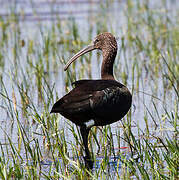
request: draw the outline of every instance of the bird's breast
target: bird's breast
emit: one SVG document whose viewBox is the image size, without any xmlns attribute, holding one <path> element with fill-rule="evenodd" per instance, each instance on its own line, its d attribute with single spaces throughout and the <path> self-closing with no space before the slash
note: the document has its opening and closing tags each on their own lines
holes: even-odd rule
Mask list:
<svg viewBox="0 0 179 180">
<path fill-rule="evenodd" d="M 107 124 L 111 124 L 111 123 L 119 120 L 124 117 L 131 107 L 132 97 L 130 93 L 126 87 L 120 87 L 114 86 L 116 87 L 109 87 L 104 89 L 104 90 L 96 92 L 95 97 L 92 101 L 91 103 L 91 107 L 93 111 L 97 118 L 98 119 L 100 119 L 100 124 L 106 125 Z"/>
</svg>

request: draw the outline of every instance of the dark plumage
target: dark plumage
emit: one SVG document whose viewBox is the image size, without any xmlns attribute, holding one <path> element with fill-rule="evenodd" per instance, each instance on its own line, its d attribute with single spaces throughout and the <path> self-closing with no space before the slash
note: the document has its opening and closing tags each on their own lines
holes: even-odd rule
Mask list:
<svg viewBox="0 0 179 180">
<path fill-rule="evenodd" d="M 131 106 L 132 98 L 131 94 L 127 88 L 127 87 L 120 83 L 115 80 L 113 74 L 113 65 L 117 52 L 117 43 L 113 35 L 109 33 L 102 33 L 97 36 L 94 41 L 93 44 L 82 50 L 72 57 L 69 61 L 65 67 L 65 71 L 69 66 L 69 65 L 79 57 L 84 54 L 95 49 L 99 49 L 102 50 L 103 57 L 103 61 L 101 71 L 102 80 L 81 80 L 74 82 L 75 88 L 55 103 L 52 108 L 51 113 L 59 113 L 80 127 L 80 131 L 82 136 L 86 154 L 85 161 L 87 167 L 92 168 L 93 166 L 93 161 L 90 155 L 88 147 L 88 138 L 89 130 L 94 126 L 102 126 L 110 124 L 115 122 L 119 120 L 125 116 L 129 110 Z"/>
</svg>

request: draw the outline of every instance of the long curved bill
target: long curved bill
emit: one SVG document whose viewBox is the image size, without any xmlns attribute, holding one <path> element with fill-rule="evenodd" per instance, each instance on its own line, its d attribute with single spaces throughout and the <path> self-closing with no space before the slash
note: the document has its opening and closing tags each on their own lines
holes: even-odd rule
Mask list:
<svg viewBox="0 0 179 180">
<path fill-rule="evenodd" d="M 72 62 L 73 62 L 78 58 L 83 55 L 95 49 L 96 49 L 94 45 L 90 45 L 80 51 L 71 58 L 67 63 L 64 68 L 64 71 L 66 71 Z"/>
</svg>

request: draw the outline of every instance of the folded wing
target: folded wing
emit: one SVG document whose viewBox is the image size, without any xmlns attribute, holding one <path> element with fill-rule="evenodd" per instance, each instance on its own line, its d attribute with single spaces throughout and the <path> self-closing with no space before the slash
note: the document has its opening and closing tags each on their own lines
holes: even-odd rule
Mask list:
<svg viewBox="0 0 179 180">
<path fill-rule="evenodd" d="M 86 80 L 81 80 L 83 81 L 78 81 L 74 83 L 76 87 L 66 95 L 55 103 L 53 107 L 51 112 L 54 112 L 62 114 L 63 116 L 80 125 L 80 124 L 85 122 L 91 119 L 104 119 L 104 123 L 108 118 L 108 122 L 112 121 L 121 119 L 127 112 L 129 108 L 127 108 L 126 112 L 124 109 L 124 105 L 123 105 L 126 101 L 130 101 L 131 100 L 127 97 L 129 96 L 127 93 L 125 97 L 125 88 L 127 88 L 119 83 L 115 83 L 113 81 L 103 80 L 98 80 L 94 81 Z M 129 102 L 129 107 L 131 103 L 132 102 Z M 110 115 L 113 114 L 113 116 Z"/>
</svg>

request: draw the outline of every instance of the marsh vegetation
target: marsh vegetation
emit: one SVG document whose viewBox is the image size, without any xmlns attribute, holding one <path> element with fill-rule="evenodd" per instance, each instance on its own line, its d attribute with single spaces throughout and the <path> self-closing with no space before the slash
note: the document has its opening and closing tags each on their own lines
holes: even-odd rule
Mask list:
<svg viewBox="0 0 179 180">
<path fill-rule="evenodd" d="M 68 4 L 57 1 L 52 3 L 42 2 L 32 2 L 28 4 L 24 4 L 20 1 L 8 3 L 3 2 L 0 12 L 0 107 L 1 114 L 0 125 L 0 179 L 88 179 L 138 179 L 178 179 L 179 156 L 178 139 L 179 99 L 179 8 L 178 2 L 169 0 L 151 1 L 145 0 L 109 1 L 103 2 L 99 1 L 80 3 L 74 1 Z M 91 172 L 86 169 L 82 158 L 83 152 L 82 140 L 79 134 L 79 129 L 73 124 L 59 115 L 49 115 L 53 103 L 72 88 L 71 82 L 81 79 L 100 79 L 101 54 L 96 51 L 84 56 L 70 67 L 67 73 L 63 71 L 64 64 L 77 52 L 91 42 L 96 35 L 107 31 L 118 37 L 118 53 L 116 58 L 114 70 L 115 78 L 129 88 L 133 95 L 133 101 L 131 110 L 122 120 L 109 126 L 101 127 L 93 127 L 89 137 L 89 147 L 95 161 L 94 167 Z"/>
</svg>

